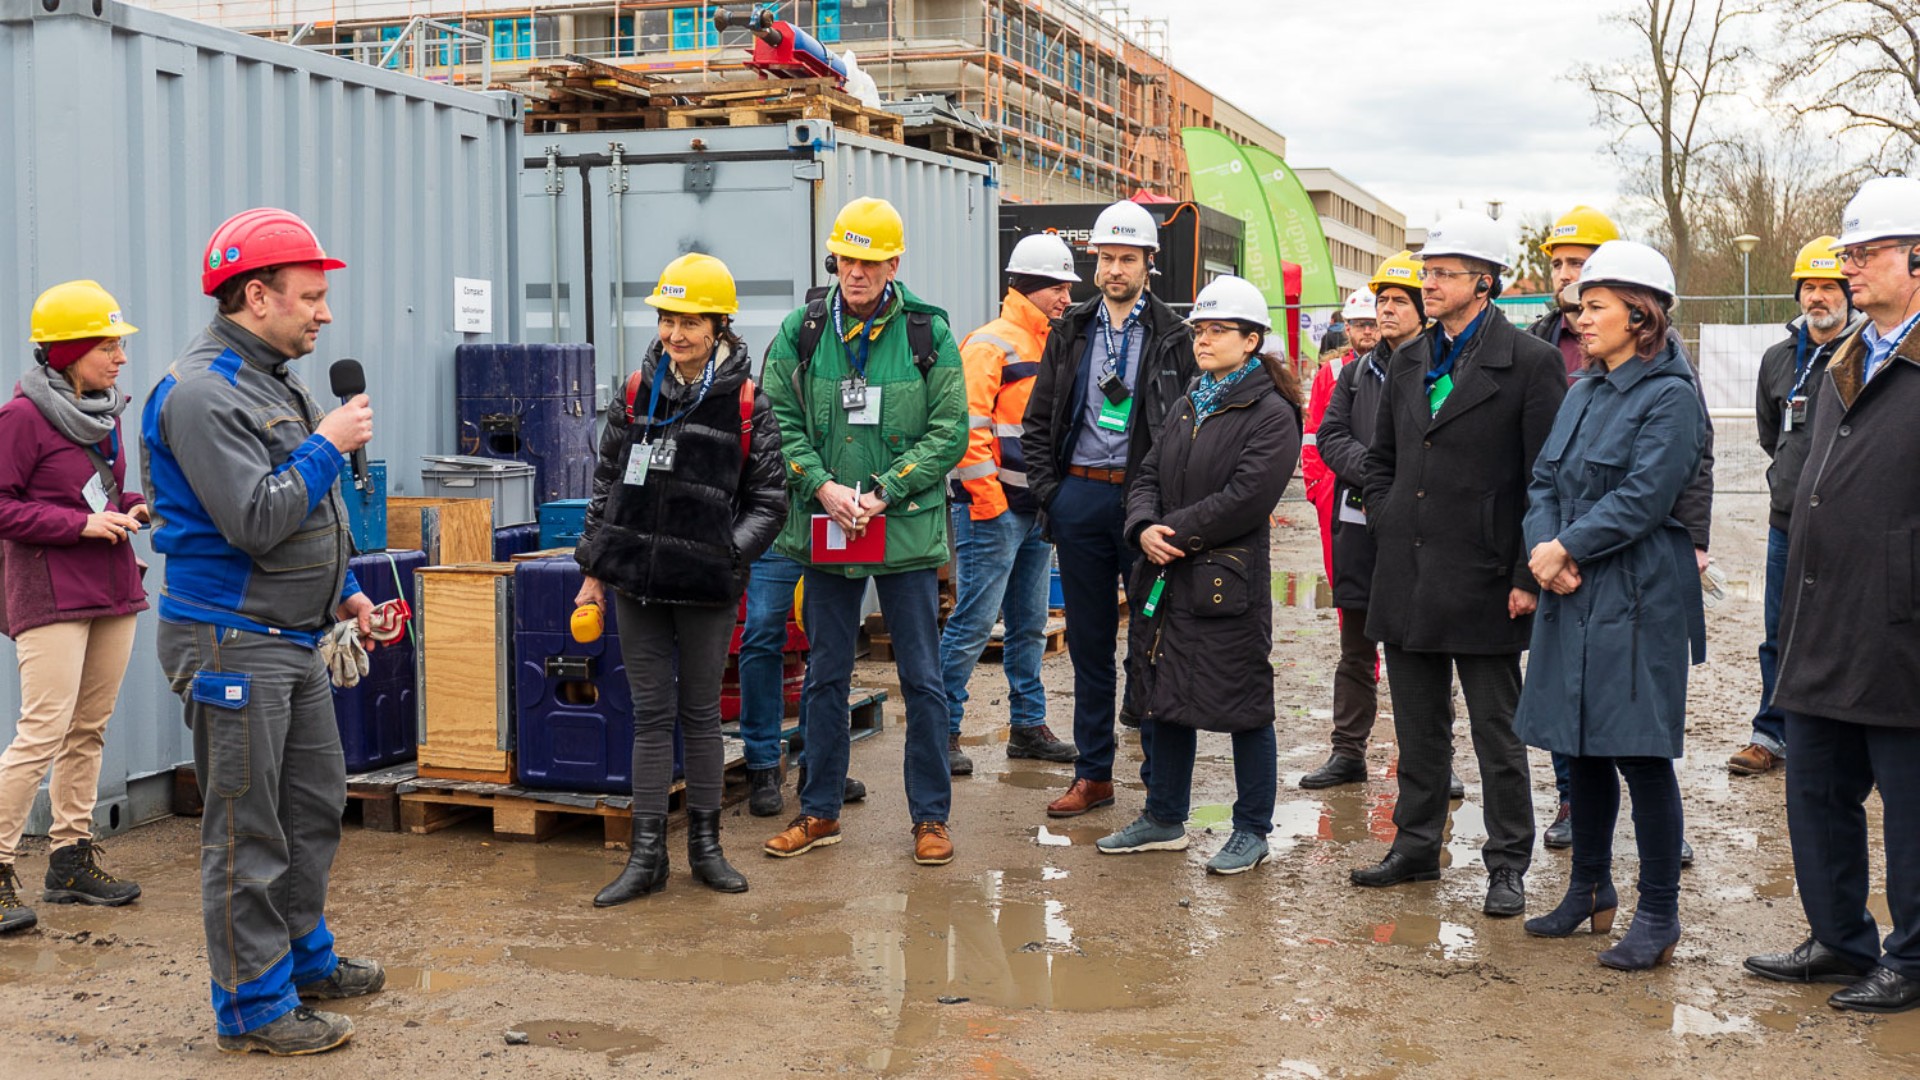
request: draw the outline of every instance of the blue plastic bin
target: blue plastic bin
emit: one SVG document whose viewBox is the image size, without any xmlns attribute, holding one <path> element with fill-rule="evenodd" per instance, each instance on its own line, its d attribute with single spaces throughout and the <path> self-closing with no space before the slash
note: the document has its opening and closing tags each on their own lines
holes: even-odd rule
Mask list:
<svg viewBox="0 0 1920 1080">
<path fill-rule="evenodd" d="M 589 496 L 595 453 L 595 365 L 592 345 L 547 343 L 516 345 L 481 344 L 456 346 L 456 404 L 461 454 L 524 462 L 535 466 L 535 503 Z"/>
<path fill-rule="evenodd" d="M 357 551 L 362 553 L 381 552 L 387 548 L 388 535 L 387 516 L 387 466 L 384 460 L 375 460 L 367 463 L 369 485 L 366 490 L 356 488 L 350 468 L 342 472 L 339 482 L 348 511 L 350 530 Z"/>
<path fill-rule="evenodd" d="M 540 548 L 545 549 L 577 544 L 583 530 L 589 499 L 582 498 L 552 501 L 541 505 L 538 510 L 540 533 Z"/>
<path fill-rule="evenodd" d="M 382 645 L 369 652 L 370 672 L 352 689 L 333 688 L 334 709 L 348 773 L 366 772 L 411 760 L 416 756 L 417 711 L 416 706 L 416 626 L 413 632 L 390 644 Z M 415 549 L 358 555 L 349 564 L 364 593 L 376 604 L 403 597 L 411 609 L 417 606 L 415 570 L 426 565 L 426 555 Z"/>
<path fill-rule="evenodd" d="M 494 531 L 493 550 L 493 562 L 510 562 L 513 556 L 540 550 L 541 529 L 537 522 L 497 527 Z"/>
</svg>

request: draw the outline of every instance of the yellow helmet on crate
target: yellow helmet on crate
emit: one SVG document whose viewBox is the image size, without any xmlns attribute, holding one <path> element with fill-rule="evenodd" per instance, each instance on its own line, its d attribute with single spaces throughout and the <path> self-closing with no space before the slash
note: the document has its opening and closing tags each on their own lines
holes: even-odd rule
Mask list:
<svg viewBox="0 0 1920 1080">
<path fill-rule="evenodd" d="M 1549 254 L 1558 246 L 1566 244 L 1596 248 L 1605 242 L 1620 239 L 1619 228 L 1607 215 L 1589 206 L 1578 205 L 1553 223 L 1548 236 L 1540 245 L 1541 250 Z"/>
<path fill-rule="evenodd" d="M 905 252 L 903 219 L 893 205 L 884 199 L 861 197 L 843 207 L 835 219 L 826 246 L 834 255 L 865 261 L 885 261 L 901 255 Z"/>
<path fill-rule="evenodd" d="M 30 319 L 30 338 L 33 343 L 47 343 L 103 338 L 122 338 L 138 332 L 137 328 L 123 320 L 118 301 L 100 285 L 92 280 L 75 280 L 56 285 L 40 294 L 32 309 Z"/>
<path fill-rule="evenodd" d="M 1417 293 L 1423 286 L 1422 262 L 1414 257 L 1408 249 L 1383 260 L 1367 284 L 1370 291 L 1377 296 L 1381 288 L 1388 286 L 1401 286 Z"/>
<path fill-rule="evenodd" d="M 646 298 L 646 303 L 659 309 L 679 313 L 732 315 L 738 312 L 737 288 L 733 276 L 722 261 L 710 255 L 691 253 L 676 258 L 664 268 L 652 294 Z"/>
<path fill-rule="evenodd" d="M 1826 235 L 1815 238 L 1802 247 L 1796 256 L 1791 276 L 1792 280 L 1823 279 L 1845 280 L 1836 251 L 1840 241 L 1834 236 Z"/>
</svg>

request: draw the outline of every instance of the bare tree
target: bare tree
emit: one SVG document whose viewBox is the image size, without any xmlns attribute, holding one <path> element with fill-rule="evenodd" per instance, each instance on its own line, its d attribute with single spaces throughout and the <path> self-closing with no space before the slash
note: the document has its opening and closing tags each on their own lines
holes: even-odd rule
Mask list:
<svg viewBox="0 0 1920 1080">
<path fill-rule="evenodd" d="M 1610 17 L 1632 29 L 1642 50 L 1638 56 L 1580 68 L 1576 74 L 1594 98 L 1598 118 L 1614 130 L 1612 151 L 1631 171 L 1641 174 L 1647 191 L 1659 207 L 1678 286 L 1685 292 L 1692 260 L 1693 232 L 1690 215 L 1698 201 L 1708 158 L 1726 144 L 1715 134 L 1712 122 L 1715 105 L 1736 93 L 1735 70 L 1751 53 L 1738 39 L 1736 23 L 1758 13 L 1762 0 L 1635 0 L 1629 11 Z"/>
<path fill-rule="evenodd" d="M 1796 28 L 1789 40 L 1799 47 L 1772 84 L 1774 94 L 1787 97 L 1801 90 L 1812 95 L 1794 106 L 1801 114 L 1824 113 L 1843 118 L 1842 131 L 1861 130 L 1881 135 L 1881 153 L 1896 163 L 1911 162 L 1920 151 L 1920 0 L 1823 0 L 1809 5 L 1805 0 L 1781 0 L 1784 19 Z"/>
<path fill-rule="evenodd" d="M 1511 272 L 1516 285 L 1530 286 L 1530 291 L 1545 292 L 1551 288 L 1551 270 L 1550 259 L 1540 246 L 1552 236 L 1553 217 L 1544 213 L 1536 213 L 1525 216 L 1519 224 L 1519 250 L 1516 263 Z"/>
</svg>

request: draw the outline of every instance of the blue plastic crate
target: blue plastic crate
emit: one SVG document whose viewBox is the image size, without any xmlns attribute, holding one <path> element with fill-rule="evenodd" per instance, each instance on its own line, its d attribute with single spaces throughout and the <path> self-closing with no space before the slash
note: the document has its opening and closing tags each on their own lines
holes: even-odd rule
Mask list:
<svg viewBox="0 0 1920 1080">
<path fill-rule="evenodd" d="M 384 551 L 387 547 L 388 534 L 387 515 L 387 466 L 385 460 L 368 461 L 368 487 L 364 490 L 355 487 L 350 468 L 343 471 L 340 478 L 340 489 L 347 506 L 350 530 L 357 551 L 364 553 Z"/>
<path fill-rule="evenodd" d="M 540 548 L 545 549 L 576 544 L 583 532 L 586 513 L 590 499 L 582 498 L 551 501 L 542 505 L 538 509 L 540 532 Z"/>
<path fill-rule="evenodd" d="M 540 550 L 541 528 L 536 522 L 497 527 L 494 531 L 493 548 L 493 562 L 509 562 L 513 556 Z"/>
<path fill-rule="evenodd" d="M 460 452 L 472 456 L 524 462 L 535 466 L 535 503 L 589 496 L 595 453 L 595 380 L 593 346 L 581 344 L 541 344 L 537 345 L 464 345 L 456 347 L 456 406 Z"/>
<path fill-rule="evenodd" d="M 351 689 L 333 688 L 334 709 L 348 772 L 364 772 L 411 760 L 416 754 L 417 717 L 415 672 L 417 653 L 413 633 L 378 647 L 369 652 L 370 673 Z M 426 555 L 414 549 L 359 555 L 349 563 L 364 593 L 376 604 L 403 597 L 411 609 L 417 606 L 415 570 L 426 565 Z"/>
</svg>

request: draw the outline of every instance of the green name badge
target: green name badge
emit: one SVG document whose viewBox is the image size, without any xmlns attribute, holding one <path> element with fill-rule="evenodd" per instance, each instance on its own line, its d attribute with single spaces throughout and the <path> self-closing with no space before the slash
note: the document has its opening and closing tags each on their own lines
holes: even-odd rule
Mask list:
<svg viewBox="0 0 1920 1080">
<path fill-rule="evenodd" d="M 1117 404 L 1109 400 L 1103 400 L 1096 423 L 1101 429 L 1123 433 L 1127 431 L 1134 398 L 1130 396 Z"/>
<path fill-rule="evenodd" d="M 1157 577 L 1142 607 L 1142 617 L 1151 618 L 1155 616 L 1165 586 L 1165 577 L 1163 573 L 1161 576 Z"/>
</svg>

